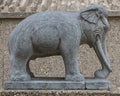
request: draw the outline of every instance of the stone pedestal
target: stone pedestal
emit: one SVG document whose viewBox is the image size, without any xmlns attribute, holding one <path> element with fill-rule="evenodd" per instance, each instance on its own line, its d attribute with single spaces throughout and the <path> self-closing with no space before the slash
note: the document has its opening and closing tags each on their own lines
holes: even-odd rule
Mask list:
<svg viewBox="0 0 120 96">
<path fill-rule="evenodd" d="M 68 81 L 65 81 L 64 78 L 55 78 L 49 79 L 51 78 L 47 79 L 43 78 L 41 79 L 34 79 L 30 81 L 7 81 L 5 84 L 4 88 L 8 90 L 108 90 L 110 89 L 110 85 L 109 81 L 102 79 L 86 79 L 85 82 Z"/>
<path fill-rule="evenodd" d="M 102 79 L 86 79 L 85 83 L 86 89 L 87 90 L 110 90 L 111 89 L 110 82 L 108 80 Z"/>
</svg>

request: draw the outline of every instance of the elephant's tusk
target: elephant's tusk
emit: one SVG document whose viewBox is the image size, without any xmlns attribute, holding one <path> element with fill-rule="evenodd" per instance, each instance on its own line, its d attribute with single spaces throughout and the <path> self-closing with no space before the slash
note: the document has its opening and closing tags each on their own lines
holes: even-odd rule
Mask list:
<svg viewBox="0 0 120 96">
<path fill-rule="evenodd" d="M 100 39 L 97 35 L 97 40 L 95 45 L 95 49 L 98 56 L 101 61 L 101 64 L 102 62 L 111 73 L 112 69 L 111 68 L 109 62 L 102 48 L 101 41 L 100 43 Z"/>
</svg>

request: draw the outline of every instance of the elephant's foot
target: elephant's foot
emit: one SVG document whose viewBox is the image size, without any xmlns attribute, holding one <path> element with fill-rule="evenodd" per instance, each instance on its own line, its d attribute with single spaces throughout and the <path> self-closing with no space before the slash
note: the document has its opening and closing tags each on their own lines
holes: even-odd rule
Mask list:
<svg viewBox="0 0 120 96">
<path fill-rule="evenodd" d="M 109 72 L 106 68 L 106 70 L 104 69 L 100 69 L 96 71 L 95 71 L 94 75 L 96 79 L 97 78 L 103 79 L 107 78 L 110 73 L 110 70 Z"/>
<path fill-rule="evenodd" d="M 11 76 L 11 81 L 26 81 L 31 80 L 31 79 L 30 75 L 26 74 L 22 74 L 20 75 L 16 74 Z"/>
<path fill-rule="evenodd" d="M 73 75 L 69 74 L 68 76 L 67 74 L 65 80 L 70 81 L 79 81 L 77 82 L 85 81 L 84 76 L 80 74 Z"/>
</svg>

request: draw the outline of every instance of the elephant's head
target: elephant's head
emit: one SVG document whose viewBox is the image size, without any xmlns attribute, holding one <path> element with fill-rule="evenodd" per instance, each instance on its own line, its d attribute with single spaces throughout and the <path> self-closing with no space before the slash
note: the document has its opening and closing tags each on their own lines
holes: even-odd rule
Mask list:
<svg viewBox="0 0 120 96">
<path fill-rule="evenodd" d="M 100 78 L 106 78 L 111 71 L 110 62 L 110 61 L 107 54 L 106 45 L 106 33 L 108 32 L 109 28 L 109 24 L 107 19 L 108 13 L 108 12 L 103 6 L 99 5 L 91 5 L 86 8 L 82 10 L 81 11 L 80 13 L 81 27 L 83 31 L 82 32 L 82 42 L 80 43 L 87 43 L 90 47 L 94 48 L 95 51 L 102 65 L 102 69 L 101 70 L 97 70 L 95 73 L 95 77 Z"/>
</svg>

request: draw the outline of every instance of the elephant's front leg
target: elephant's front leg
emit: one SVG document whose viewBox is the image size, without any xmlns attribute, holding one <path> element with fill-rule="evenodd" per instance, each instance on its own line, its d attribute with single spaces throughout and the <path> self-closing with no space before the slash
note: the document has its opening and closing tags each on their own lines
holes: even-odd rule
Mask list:
<svg viewBox="0 0 120 96">
<path fill-rule="evenodd" d="M 71 44 L 71 46 L 68 44 L 62 44 L 61 50 L 62 52 L 62 56 L 64 61 L 65 67 L 65 73 L 66 71 L 65 79 L 68 81 L 84 81 L 84 78 L 82 74 L 80 73 L 78 65 L 77 57 L 78 47 L 76 46 L 72 46 Z"/>
<path fill-rule="evenodd" d="M 102 69 L 100 69 L 96 70 L 94 74 L 95 76 L 95 78 L 100 78 L 104 79 L 108 77 L 111 71 L 107 69 L 105 65 L 102 64 Z"/>
</svg>

